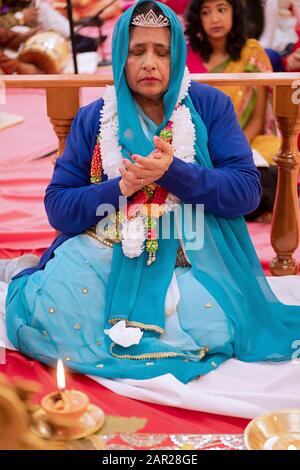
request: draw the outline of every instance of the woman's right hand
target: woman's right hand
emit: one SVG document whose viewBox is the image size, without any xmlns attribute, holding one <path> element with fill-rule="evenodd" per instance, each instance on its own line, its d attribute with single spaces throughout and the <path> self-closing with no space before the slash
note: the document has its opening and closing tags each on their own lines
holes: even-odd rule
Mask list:
<svg viewBox="0 0 300 470">
<path fill-rule="evenodd" d="M 123 160 L 124 167 L 119 168 L 120 173 L 122 177 L 119 184 L 122 195 L 128 197 L 132 196 L 133 194 L 142 189 L 147 185 L 150 185 L 162 176 L 161 171 L 153 168 L 145 170 L 138 162 L 130 163 L 129 160 Z M 146 157 L 140 157 L 140 161 L 144 162 L 144 160 L 157 161 L 161 161 L 161 164 L 163 164 L 163 156 L 162 151 L 157 148 Z M 136 160 L 137 155 L 133 158 Z"/>
<path fill-rule="evenodd" d="M 120 188 L 123 195 L 129 197 L 147 185 L 151 184 L 161 178 L 168 169 L 173 160 L 174 151 L 171 145 L 160 138 L 156 136 L 154 138 L 154 142 L 157 148 L 146 157 L 142 157 L 137 155 L 133 156 L 135 163 L 130 163 L 129 160 L 124 160 L 124 168 L 119 168 L 122 178 L 120 182 Z"/>
</svg>

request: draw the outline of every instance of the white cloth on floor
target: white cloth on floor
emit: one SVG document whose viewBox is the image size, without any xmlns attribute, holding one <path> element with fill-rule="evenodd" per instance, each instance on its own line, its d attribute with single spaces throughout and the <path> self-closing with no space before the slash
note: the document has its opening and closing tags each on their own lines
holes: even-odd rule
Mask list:
<svg viewBox="0 0 300 470">
<path fill-rule="evenodd" d="M 90 377 L 116 393 L 135 399 L 153 403 L 167 405 L 187 409 L 245 418 L 253 418 L 262 413 L 271 410 L 285 408 L 300 408 L 300 362 L 296 360 L 278 363 L 270 362 L 248 363 L 231 358 L 220 366 L 214 371 L 188 384 L 182 384 L 173 376 L 169 374 L 153 379 L 143 380 L 113 380 L 96 377 Z M 284 277 L 267 277 L 273 291 L 283 303 L 300 306 L 300 276 L 288 276 Z M 300 349 L 298 355 L 296 349 L 294 354 L 300 358 Z M 300 333 L 299 335 L 299 349 L 300 347 Z"/>
<path fill-rule="evenodd" d="M 40 259 L 36 255 L 30 254 L 26 254 L 19 257 L 14 258 L 10 259 L 0 259 L 0 280 L 8 284 L 14 276 L 23 270 L 27 268 L 33 267 L 38 265 Z"/>
<path fill-rule="evenodd" d="M 285 408 L 300 408 L 300 399 L 299 395 L 300 383 L 300 367 L 290 361 L 286 363 L 246 363 L 234 359 L 230 359 L 213 371 L 197 380 L 184 385 L 169 373 L 157 378 L 140 381 L 134 380 L 125 380 L 115 381 L 92 376 L 93 379 L 116 393 L 139 400 L 181 408 L 237 417 L 252 418 L 266 411 Z"/>
<path fill-rule="evenodd" d="M 51 4 L 44 0 L 40 0 L 38 7 L 39 8 L 38 15 L 38 24 L 43 27 L 45 31 L 52 30 L 60 33 L 63 37 L 68 38 L 70 37 L 70 27 L 69 22 L 66 17 L 59 13 Z"/>
<path fill-rule="evenodd" d="M 92 376 L 92 378 L 109 389 L 119 394 L 136 399 L 158 404 L 168 405 L 181 408 L 238 417 L 252 418 L 265 411 L 284 408 L 300 408 L 300 362 L 296 360 L 280 363 L 263 362 L 255 363 L 246 363 L 231 358 L 215 370 L 193 382 L 183 384 L 170 374 L 147 380 L 111 380 Z M 270 277 L 268 280 L 274 292 L 281 301 L 287 304 L 300 305 L 300 276 L 288 276 L 284 277 Z M 0 346 L 5 344 L 8 350 L 11 346 L 6 337 L 4 304 L 7 286 L 0 282 Z M 300 333 L 299 335 L 299 349 L 300 347 Z"/>
</svg>

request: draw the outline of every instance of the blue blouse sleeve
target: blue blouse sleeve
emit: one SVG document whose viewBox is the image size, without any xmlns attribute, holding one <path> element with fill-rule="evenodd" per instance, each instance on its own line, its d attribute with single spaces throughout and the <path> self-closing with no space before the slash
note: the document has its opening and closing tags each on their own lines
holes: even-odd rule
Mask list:
<svg viewBox="0 0 300 470">
<path fill-rule="evenodd" d="M 239 126 L 231 100 L 218 90 L 208 86 L 195 84 L 191 89 L 195 91 L 191 95 L 196 111 L 201 115 L 208 132 L 208 148 L 214 168 L 206 168 L 190 163 L 186 163 L 179 159 L 175 158 L 164 176 L 157 182 L 170 192 L 180 198 L 182 202 L 196 204 L 204 204 L 206 212 L 222 217 L 237 217 L 251 212 L 258 206 L 261 195 L 260 175 L 254 163 L 251 149 L 242 130 Z"/>
<path fill-rule="evenodd" d="M 121 193 L 119 186 L 120 177 L 104 181 L 99 184 L 90 184 L 90 166 L 99 123 L 99 113 L 104 101 L 99 101 L 79 110 L 72 124 L 66 143 L 65 149 L 61 157 L 57 160 L 52 179 L 46 190 L 45 199 L 45 206 L 50 224 L 57 230 L 67 234 L 79 234 L 97 223 L 102 218 L 95 215 L 100 204 L 109 204 L 118 210 Z"/>
</svg>

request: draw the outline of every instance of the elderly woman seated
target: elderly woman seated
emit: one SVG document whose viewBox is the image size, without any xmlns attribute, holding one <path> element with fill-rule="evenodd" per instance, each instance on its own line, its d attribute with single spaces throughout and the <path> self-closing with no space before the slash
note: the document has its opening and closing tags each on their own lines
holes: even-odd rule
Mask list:
<svg viewBox="0 0 300 470">
<path fill-rule="evenodd" d="M 176 14 L 163 4 L 141 0 L 122 15 L 115 28 L 113 40 L 113 68 L 115 87 L 109 87 L 102 98 L 80 110 L 73 123 L 63 155 L 57 161 L 52 180 L 46 191 L 45 204 L 50 223 L 61 232 L 36 267 L 8 274 L 6 281 L 15 274 L 9 285 L 6 307 L 8 338 L 21 352 L 48 364 L 53 364 L 60 357 L 73 369 L 83 373 L 111 378 L 147 379 L 169 373 L 185 383 L 214 369 L 233 355 L 243 361 L 283 360 L 291 357 L 293 341 L 300 337 L 300 308 L 281 304 L 272 292 L 264 276 L 242 217 L 258 205 L 261 191 L 258 172 L 254 164 L 250 147 L 238 123 L 231 100 L 217 89 L 191 82 L 185 66 L 186 46 L 183 31 Z"/>
</svg>

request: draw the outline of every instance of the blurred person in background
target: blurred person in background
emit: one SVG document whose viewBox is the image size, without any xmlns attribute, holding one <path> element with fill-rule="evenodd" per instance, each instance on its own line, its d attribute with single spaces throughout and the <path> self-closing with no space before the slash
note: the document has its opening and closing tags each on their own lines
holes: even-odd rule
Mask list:
<svg viewBox="0 0 300 470">
<path fill-rule="evenodd" d="M 24 34 L 23 34 L 8 30 L 7 28 L 0 27 L 0 74 L 39 74 L 43 73 L 36 65 L 29 63 L 22 62 L 18 59 L 13 59 L 4 53 L 4 49 L 9 48 L 7 49 L 17 50 L 20 46 L 25 41 L 40 29 L 34 29 Z"/>
</svg>

